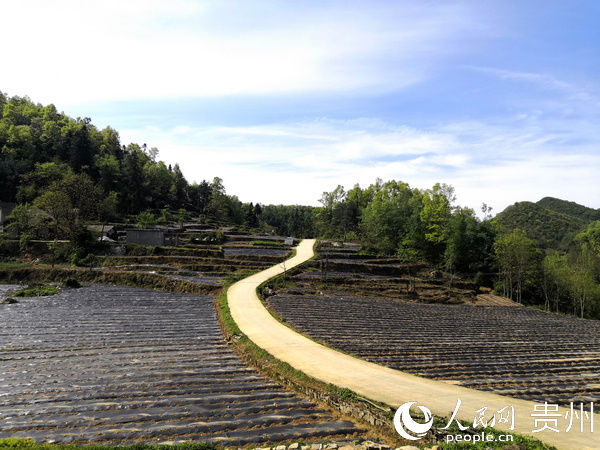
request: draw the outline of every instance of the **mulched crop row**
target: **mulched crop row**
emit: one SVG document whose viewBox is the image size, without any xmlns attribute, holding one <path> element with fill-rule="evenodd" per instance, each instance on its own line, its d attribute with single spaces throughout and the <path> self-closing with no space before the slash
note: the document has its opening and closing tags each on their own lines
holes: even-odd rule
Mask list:
<svg viewBox="0 0 600 450">
<path fill-rule="evenodd" d="M 233 255 L 258 256 L 268 256 L 280 258 L 284 257 L 290 253 L 289 249 L 283 248 L 282 249 L 276 248 L 258 248 L 236 247 L 223 247 L 223 253 L 225 257 Z"/>
<path fill-rule="evenodd" d="M 225 343 L 218 324 L 212 297 L 170 293 L 133 288 L 95 285 L 87 288 L 66 290 L 56 296 L 21 299 L 18 304 L 0 305 L 0 437 L 31 437 L 38 441 L 72 443 L 110 443 L 115 444 L 193 440 L 233 446 L 274 442 L 355 436 L 362 431 L 352 422 L 337 420 L 329 412 L 265 379 L 239 359 Z"/>
<path fill-rule="evenodd" d="M 280 316 L 298 330 L 339 349 L 370 361 L 422 376 L 529 400 L 554 402 L 567 405 L 571 402 L 600 402 L 600 384 L 597 377 L 600 372 L 600 322 L 567 317 L 524 308 L 513 307 L 428 304 L 394 301 L 378 297 L 292 295 L 282 294 L 269 297 L 267 302 Z"/>
</svg>

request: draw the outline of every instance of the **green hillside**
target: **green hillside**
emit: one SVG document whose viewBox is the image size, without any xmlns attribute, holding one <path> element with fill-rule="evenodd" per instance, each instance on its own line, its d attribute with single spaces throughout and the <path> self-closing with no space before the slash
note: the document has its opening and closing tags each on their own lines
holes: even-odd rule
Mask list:
<svg viewBox="0 0 600 450">
<path fill-rule="evenodd" d="M 537 202 L 538 205 L 558 213 L 561 213 L 569 216 L 578 218 L 586 222 L 590 222 L 600 220 L 600 210 L 590 208 L 571 201 L 563 200 L 551 197 L 545 197 Z"/>
<path fill-rule="evenodd" d="M 535 241 L 539 248 L 560 248 L 563 241 L 569 240 L 590 221 L 577 216 L 568 215 L 543 206 L 538 203 L 526 202 L 517 202 L 504 210 L 495 217 L 494 221 L 499 228 L 509 231 L 518 228 L 523 229 L 529 238 Z M 558 200 L 552 204 L 561 206 L 559 202 L 568 203 L 561 200 L 548 198 L 541 201 Z M 590 209 L 574 203 L 577 207 Z"/>
</svg>

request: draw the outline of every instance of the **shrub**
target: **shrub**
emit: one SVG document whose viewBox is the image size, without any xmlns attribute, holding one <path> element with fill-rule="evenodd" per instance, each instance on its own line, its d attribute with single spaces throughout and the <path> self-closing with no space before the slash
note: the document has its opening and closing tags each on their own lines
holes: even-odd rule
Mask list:
<svg viewBox="0 0 600 450">
<path fill-rule="evenodd" d="M 17 240 L 0 239 L 0 257 L 14 257 L 19 255 L 20 246 L 20 242 Z"/>
<path fill-rule="evenodd" d="M 67 278 L 67 279 L 63 281 L 62 286 L 66 288 L 79 288 L 82 286 L 81 285 L 77 279 L 73 278 Z"/>
<path fill-rule="evenodd" d="M 26 288 L 19 290 L 12 294 L 15 297 L 32 297 L 47 296 L 54 295 L 60 292 L 60 291 L 56 286 L 52 285 L 33 285 Z"/>
<path fill-rule="evenodd" d="M 357 400 L 357 394 L 351 390 L 347 388 L 340 388 L 338 392 L 339 399 L 342 401 L 348 401 L 353 402 Z"/>
<path fill-rule="evenodd" d="M 156 224 L 156 219 L 154 215 L 149 211 L 144 211 L 136 216 L 135 220 L 138 225 L 142 228 L 146 228 L 152 226 Z"/>
</svg>

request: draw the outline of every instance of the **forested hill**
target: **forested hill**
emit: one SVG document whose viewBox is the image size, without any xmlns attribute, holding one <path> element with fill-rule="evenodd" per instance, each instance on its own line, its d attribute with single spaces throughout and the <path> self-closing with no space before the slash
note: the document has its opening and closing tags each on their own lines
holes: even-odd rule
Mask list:
<svg viewBox="0 0 600 450">
<path fill-rule="evenodd" d="M 592 221 L 600 219 L 600 211 L 596 210 L 571 202 L 550 197 L 546 197 L 536 203 L 528 202 L 518 202 L 508 207 L 493 219 L 503 230 L 510 231 L 516 229 L 523 229 L 529 238 L 535 241 L 536 245 L 541 248 L 558 248 L 565 247 L 571 241 L 575 234 Z"/>
<path fill-rule="evenodd" d="M 538 201 L 537 204 L 547 209 L 573 217 L 579 218 L 587 223 L 594 221 L 600 220 L 600 209 L 595 209 L 584 206 L 574 202 L 551 197 L 545 197 Z"/>
<path fill-rule="evenodd" d="M 224 189 L 219 179 L 215 179 L 212 184 L 204 181 L 199 184 L 189 184 L 176 163 L 172 168 L 157 159 L 158 149 L 136 144 L 122 145 L 117 131 L 109 127 L 99 130 L 91 122 L 89 118 L 72 118 L 58 111 L 53 104 L 45 106 L 34 103 L 27 97 L 10 97 L 0 92 L 0 200 L 47 207 L 65 201 L 78 210 L 82 219 L 109 219 L 148 210 L 177 209 L 182 208 L 204 214 L 212 207 L 216 210 L 211 212 L 227 220 L 239 203 L 230 204 L 234 199 L 224 195 Z M 217 197 L 221 200 L 216 204 L 210 202 Z"/>
</svg>

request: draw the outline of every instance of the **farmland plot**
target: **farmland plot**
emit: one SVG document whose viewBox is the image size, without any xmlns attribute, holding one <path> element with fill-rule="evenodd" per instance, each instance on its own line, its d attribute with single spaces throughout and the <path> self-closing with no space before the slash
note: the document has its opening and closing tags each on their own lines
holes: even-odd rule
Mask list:
<svg viewBox="0 0 600 450">
<path fill-rule="evenodd" d="M 446 304 L 477 303 L 477 286 L 473 283 L 456 278 L 452 279 L 449 275 L 420 263 L 407 263 L 395 258 L 387 258 L 358 254 L 358 246 L 348 246 L 340 248 L 323 247 L 319 248 L 319 257 L 306 265 L 307 269 L 293 277 L 296 286 L 308 293 L 325 290 L 338 294 L 386 297 L 394 299 L 400 298 L 425 303 L 439 303 Z"/>
<path fill-rule="evenodd" d="M 333 347 L 373 362 L 418 375 L 522 399 L 567 405 L 571 402 L 600 402 L 600 322 L 567 317 L 514 306 L 482 306 L 442 304 L 427 304 L 374 297 L 363 297 L 333 293 L 324 289 L 317 295 L 296 295 L 282 293 L 267 298 L 269 306 L 294 328 Z"/>
<path fill-rule="evenodd" d="M 132 288 L 96 285 L 87 288 L 68 290 L 51 297 L 22 299 L 15 305 L 1 305 L 0 340 L 0 438 L 12 436 L 33 438 L 39 441 L 85 443 L 113 443 L 162 442 L 188 440 L 234 445 L 353 436 L 362 431 L 351 422 L 335 419 L 330 412 L 281 388 L 244 364 L 224 342 L 217 320 L 212 297 L 169 293 Z"/>
</svg>

